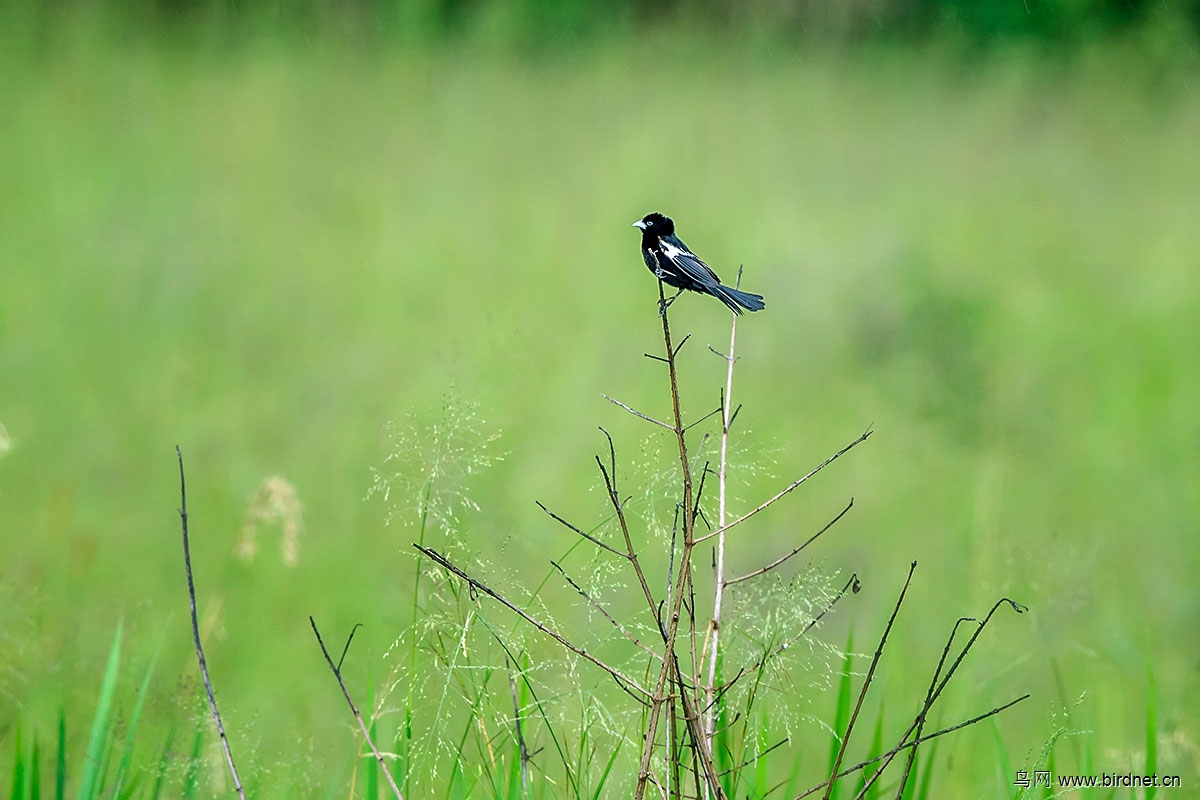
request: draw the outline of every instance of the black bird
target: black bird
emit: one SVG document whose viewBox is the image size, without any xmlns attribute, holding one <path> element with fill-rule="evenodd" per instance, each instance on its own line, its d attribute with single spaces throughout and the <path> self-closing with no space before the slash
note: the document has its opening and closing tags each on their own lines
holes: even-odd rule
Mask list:
<svg viewBox="0 0 1200 800">
<path fill-rule="evenodd" d="M 662 313 L 685 289 L 717 297 L 736 314 L 741 314 L 743 309 L 750 311 L 762 310 L 765 306 L 762 296 L 742 291 L 722 285 L 718 276 L 676 236 L 673 220 L 655 211 L 632 225 L 642 230 L 641 250 L 646 266 L 663 282 L 680 290 L 663 304 Z"/>
</svg>

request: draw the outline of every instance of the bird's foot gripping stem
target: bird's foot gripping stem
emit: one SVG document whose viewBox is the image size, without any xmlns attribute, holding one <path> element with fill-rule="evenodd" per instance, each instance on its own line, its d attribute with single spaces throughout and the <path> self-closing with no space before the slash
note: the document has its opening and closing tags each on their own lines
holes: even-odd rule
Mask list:
<svg viewBox="0 0 1200 800">
<path fill-rule="evenodd" d="M 681 287 L 673 296 L 663 301 L 660 301 L 660 317 L 665 315 L 668 307 L 682 294 L 683 290 Z"/>
</svg>

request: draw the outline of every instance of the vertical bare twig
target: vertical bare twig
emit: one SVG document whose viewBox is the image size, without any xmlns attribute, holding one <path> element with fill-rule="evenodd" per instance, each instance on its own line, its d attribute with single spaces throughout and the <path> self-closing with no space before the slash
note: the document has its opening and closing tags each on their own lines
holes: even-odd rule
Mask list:
<svg viewBox="0 0 1200 800">
<path fill-rule="evenodd" d="M 370 748 L 397 800 L 403 800 L 403 796 L 386 765 L 384 758 L 376 746 L 364 721 L 353 701 L 343 680 L 339 666 L 334 663 L 320 634 L 314 618 L 309 616 L 310 623 L 322 652 L 329 667 L 334 675 L 367 743 Z"/>
<path fill-rule="evenodd" d="M 727 521 L 727 489 L 728 441 L 731 422 L 734 367 L 736 360 L 736 339 L 738 314 L 732 314 L 729 350 L 723 356 L 727 362 L 727 378 L 722 400 L 722 425 L 718 479 L 718 528 L 721 532 L 717 538 L 715 562 L 714 606 L 710 623 L 711 638 L 709 655 L 708 678 L 704 685 L 705 695 L 705 737 L 711 752 L 715 728 L 716 708 L 714 697 L 720 638 L 720 627 L 725 586 L 725 536 L 724 531 Z M 742 271 L 740 266 L 734 288 L 739 288 Z"/>
<path fill-rule="evenodd" d="M 202 647 L 199 629 L 193 575 L 190 559 L 190 551 L 184 463 L 180 447 L 176 445 L 176 450 L 179 468 L 181 501 L 179 511 L 181 522 L 183 549 L 188 590 L 194 643 L 211 711 L 238 796 L 245 800 L 245 793 L 238 773 L 236 769 L 226 734 L 219 714 Z"/>
</svg>

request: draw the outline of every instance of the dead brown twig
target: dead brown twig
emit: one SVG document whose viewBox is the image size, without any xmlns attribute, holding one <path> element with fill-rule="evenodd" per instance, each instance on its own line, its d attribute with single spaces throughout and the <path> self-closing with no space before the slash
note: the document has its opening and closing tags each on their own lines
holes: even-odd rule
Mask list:
<svg viewBox="0 0 1200 800">
<path fill-rule="evenodd" d="M 181 521 L 183 549 L 194 644 L 212 716 L 217 729 L 226 761 L 239 797 L 245 800 L 245 793 L 235 765 L 228 739 L 218 709 L 203 650 L 199 631 L 195 591 L 191 564 L 185 479 L 183 458 L 180 447 L 176 444 L 180 485 L 180 504 L 179 513 Z"/>
</svg>

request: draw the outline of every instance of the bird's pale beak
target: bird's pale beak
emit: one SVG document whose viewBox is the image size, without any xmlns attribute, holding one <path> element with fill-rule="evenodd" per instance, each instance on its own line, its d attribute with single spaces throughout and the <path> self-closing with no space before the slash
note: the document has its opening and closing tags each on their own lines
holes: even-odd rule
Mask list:
<svg viewBox="0 0 1200 800">
<path fill-rule="evenodd" d="M 632 226 L 640 229 L 644 231 L 647 227 L 647 225 L 642 219 L 633 223 Z"/>
</svg>

